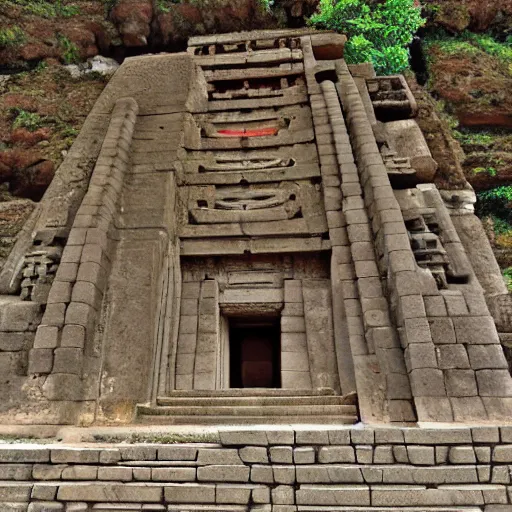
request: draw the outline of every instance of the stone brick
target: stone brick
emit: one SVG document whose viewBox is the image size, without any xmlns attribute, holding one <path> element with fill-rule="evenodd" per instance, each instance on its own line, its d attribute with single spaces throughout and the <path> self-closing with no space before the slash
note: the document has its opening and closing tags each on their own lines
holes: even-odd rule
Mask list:
<svg viewBox="0 0 512 512">
<path fill-rule="evenodd" d="M 38 348 L 30 350 L 29 359 L 28 374 L 46 374 L 51 372 L 53 365 L 53 349 L 36 349 Z"/>
<path fill-rule="evenodd" d="M 408 456 L 410 463 L 416 465 L 434 465 L 435 461 L 434 448 L 429 446 L 408 446 L 407 448 Z"/>
<path fill-rule="evenodd" d="M 512 444 L 510 445 L 503 445 L 495 446 L 493 450 L 492 459 L 493 462 L 504 463 L 512 463 Z"/>
<path fill-rule="evenodd" d="M 34 344 L 34 348 L 39 349 L 52 349 L 58 346 L 59 342 L 59 330 L 57 326 L 40 325 L 37 329 Z"/>
<path fill-rule="evenodd" d="M 356 460 L 358 464 L 373 464 L 373 447 L 365 445 L 359 445 L 355 447 Z"/>
<path fill-rule="evenodd" d="M 445 302 L 442 296 L 425 296 L 423 298 L 427 317 L 442 317 L 447 316 L 447 311 L 446 307 Z"/>
<path fill-rule="evenodd" d="M 452 318 L 455 329 L 457 341 L 459 343 L 464 343 L 470 345 L 499 344 L 500 343 L 492 317 L 454 317 Z"/>
<path fill-rule="evenodd" d="M 97 478 L 98 470 L 97 466 L 78 465 L 74 465 L 64 468 L 63 470 L 61 478 L 65 480 L 94 480 Z"/>
<path fill-rule="evenodd" d="M 99 467 L 97 476 L 98 480 L 103 481 L 131 481 L 133 476 L 133 469 L 129 467 Z"/>
<path fill-rule="evenodd" d="M 303 445 L 310 445 L 329 444 L 328 430 L 324 428 L 319 428 L 314 426 L 310 426 L 306 428 L 296 427 L 295 432 L 295 440 L 296 444 Z"/>
<path fill-rule="evenodd" d="M 325 447 L 321 447 L 318 453 L 318 463 L 356 463 L 354 448 L 350 446 L 327 446 Z"/>
<path fill-rule="evenodd" d="M 404 319 L 404 330 L 406 338 L 408 343 L 431 343 L 432 339 L 429 324 L 425 318 L 414 318 L 410 319 Z"/>
<path fill-rule="evenodd" d="M 240 448 L 239 454 L 242 461 L 246 463 L 255 463 L 264 464 L 269 462 L 269 458 L 265 447 L 249 447 Z M 286 448 L 292 448 L 288 447 L 283 447 Z M 269 449 L 272 450 L 272 448 Z"/>
<path fill-rule="evenodd" d="M 362 485 L 335 485 L 331 486 L 305 485 L 301 485 L 300 489 L 296 491 L 296 500 L 298 505 L 331 506 L 345 506 L 349 505 L 358 506 L 370 506 L 370 491 L 368 486 Z"/>
<path fill-rule="evenodd" d="M 393 454 L 391 446 L 376 446 L 375 448 L 373 460 L 374 464 L 394 464 L 394 459 Z"/>
<path fill-rule="evenodd" d="M 476 370 L 476 376 L 478 387 L 478 392 L 480 396 L 512 396 L 512 379 L 508 370 Z"/>
<path fill-rule="evenodd" d="M 455 328 L 454 330 L 452 319 L 450 318 L 443 318 L 429 318 L 429 324 L 433 341 L 436 344 L 452 344 L 456 343 Z"/>
<path fill-rule="evenodd" d="M 119 448 L 121 456 L 121 459 L 125 461 L 149 461 L 157 459 L 157 448 L 153 446 L 128 446 L 126 447 L 122 446 Z"/>
<path fill-rule="evenodd" d="M 112 483 L 88 483 L 61 483 L 57 495 L 57 499 L 61 501 L 75 501 L 127 503 L 125 502 L 142 503 L 160 503 L 162 499 L 162 487 L 155 485 L 150 486 L 145 484 L 131 484 L 131 485 Z M 166 487 L 166 493 L 170 487 Z M 173 484 L 166 484 L 169 486 Z"/>
<path fill-rule="evenodd" d="M 410 372 L 411 388 L 413 396 L 436 397 L 446 395 L 444 380 L 442 371 L 431 368 L 426 369 L 415 369 Z"/>
<path fill-rule="evenodd" d="M 81 377 L 75 374 L 53 373 L 47 377 L 43 387 L 44 396 L 50 400 L 61 400 L 78 401 L 83 399 L 83 390 Z"/>
<path fill-rule="evenodd" d="M 247 466 L 231 465 L 212 465 L 208 466 L 200 467 L 197 470 L 197 481 L 206 481 L 235 482 L 248 482 L 249 478 L 250 468 Z"/>
<path fill-rule="evenodd" d="M 260 483 L 270 484 L 274 482 L 273 470 L 271 466 L 251 465 L 251 471 L 250 478 L 251 482 Z"/>
<path fill-rule="evenodd" d="M 31 480 L 32 470 L 32 465 L 28 464 L 4 464 L 0 466 L 0 481 L 11 480 Z"/>
<path fill-rule="evenodd" d="M 17 482 L 0 482 L 0 503 L 11 502 L 22 502 L 24 503 L 29 502 L 31 494 L 32 488 L 33 483 Z"/>
<path fill-rule="evenodd" d="M 447 307 L 448 315 L 454 317 L 464 315 L 469 315 L 469 311 L 466 304 L 465 300 L 462 294 L 457 293 L 448 295 L 445 292 L 444 297 L 445 303 Z"/>
<path fill-rule="evenodd" d="M 437 368 L 437 359 L 433 344 L 429 343 L 410 343 L 405 349 L 404 353 L 405 363 L 408 371 L 420 368 Z"/>
<path fill-rule="evenodd" d="M 467 350 L 471 367 L 476 370 L 485 369 L 498 369 L 509 368 L 501 346 L 499 345 L 468 345 Z"/>
<path fill-rule="evenodd" d="M 436 445 L 445 444 L 472 444 L 471 430 L 469 428 L 453 427 L 448 428 L 407 428 L 403 429 L 405 441 L 408 444 Z"/>
<path fill-rule="evenodd" d="M 251 495 L 252 501 L 256 504 L 263 504 L 270 503 L 270 489 L 265 486 L 257 486 L 253 487 Z"/>
<path fill-rule="evenodd" d="M 186 482 L 195 481 L 196 477 L 196 468 L 192 467 L 182 467 L 162 468 L 154 467 L 152 469 L 151 478 L 153 481 L 172 482 Z"/>
<path fill-rule="evenodd" d="M 85 345 L 85 338 L 86 332 L 84 327 L 80 325 L 76 325 L 68 324 L 63 327 L 61 338 L 61 347 L 71 347 L 76 348 L 83 349 Z"/>
<path fill-rule="evenodd" d="M 290 485 L 295 483 L 296 479 L 295 466 L 286 466 L 274 465 L 272 467 L 273 475 L 275 483 L 280 484 L 285 484 Z"/>
<path fill-rule="evenodd" d="M 80 448 L 69 448 L 51 448 L 51 462 L 55 464 L 64 463 L 87 464 L 95 464 L 99 462 L 100 449 Z"/>
<path fill-rule="evenodd" d="M 66 324 L 74 324 L 84 326 L 86 329 L 91 327 L 94 323 L 96 312 L 94 308 L 87 304 L 75 302 L 69 303 L 66 313 Z"/>
<path fill-rule="evenodd" d="M 197 461 L 197 465 L 217 465 L 221 464 L 230 465 L 242 465 L 243 463 L 240 457 L 237 449 L 225 448 L 199 448 L 198 452 Z"/>
<path fill-rule="evenodd" d="M 31 495 L 31 499 L 33 500 L 54 501 L 57 493 L 58 485 L 54 483 L 35 483 L 32 489 Z"/>
<path fill-rule="evenodd" d="M 464 370 L 453 369 L 445 371 L 445 380 L 446 392 L 448 396 L 461 397 L 469 397 L 478 395 L 478 392 L 475 377 L 475 372 L 472 370 Z"/>
<path fill-rule="evenodd" d="M 450 448 L 449 453 L 448 459 L 450 463 L 455 464 L 476 464 L 476 458 L 474 449 L 470 446 L 455 446 Z"/>
<path fill-rule="evenodd" d="M 79 348 L 57 348 L 54 353 L 54 360 L 53 373 L 69 373 L 81 375 L 82 371 L 83 357 L 83 351 Z"/>
<path fill-rule="evenodd" d="M 299 448 L 294 448 L 293 453 L 293 462 L 296 464 L 313 464 L 315 461 L 315 450 L 311 447 L 297 447 Z"/>
<path fill-rule="evenodd" d="M 272 489 L 271 493 L 272 499 L 272 503 L 277 505 L 294 504 L 295 492 L 293 487 L 284 485 L 280 485 Z"/>
<path fill-rule="evenodd" d="M 30 503 L 28 507 L 27 512 L 57 512 L 64 511 L 64 504 L 55 502 L 41 501 L 43 502 L 36 502 Z"/>
<path fill-rule="evenodd" d="M 465 369 L 470 368 L 468 353 L 463 345 L 459 344 L 449 344 L 445 345 L 438 345 L 436 349 L 438 364 L 440 369 Z"/>
<path fill-rule="evenodd" d="M 51 304 L 47 304 L 43 318 L 42 322 L 44 325 L 61 327 L 64 325 L 64 321 L 66 310 L 66 304 L 62 303 L 53 303 Z"/>
</svg>

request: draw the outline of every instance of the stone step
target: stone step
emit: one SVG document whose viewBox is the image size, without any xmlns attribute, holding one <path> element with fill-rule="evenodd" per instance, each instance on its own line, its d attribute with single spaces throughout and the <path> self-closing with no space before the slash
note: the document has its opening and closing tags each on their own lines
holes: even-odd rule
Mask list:
<svg viewBox="0 0 512 512">
<path fill-rule="evenodd" d="M 321 405 L 342 405 L 346 404 L 344 396 L 326 395 L 324 396 L 296 396 L 244 397 L 217 397 L 213 396 L 209 397 L 161 397 L 157 399 L 157 406 L 177 406 L 181 407 L 190 406 L 229 406 L 233 407 L 246 406 L 256 406 L 260 407 L 273 406 L 278 406 L 285 407 L 297 405 L 308 405 L 314 407 Z"/>
<path fill-rule="evenodd" d="M 307 416 L 313 412 L 317 415 L 356 415 L 356 407 L 352 405 L 313 405 L 292 405 L 284 407 L 280 406 L 238 406 L 240 407 L 210 405 L 206 406 L 188 406 L 184 407 L 176 406 L 149 406 L 141 405 L 138 407 L 140 414 L 155 415 L 165 415 L 208 416 L 230 416 L 235 418 L 239 416 L 247 416 L 251 417 L 256 416 Z"/>
<path fill-rule="evenodd" d="M 148 415 L 139 413 L 136 421 L 140 424 L 181 425 L 201 424 L 218 425 L 263 425 L 294 424 L 333 424 L 340 425 L 344 424 L 349 425 L 357 423 L 358 419 L 356 414 L 338 415 L 309 415 L 305 414 L 296 416 L 230 416 L 186 416 Z"/>
<path fill-rule="evenodd" d="M 331 388 L 306 389 L 293 389 L 271 388 L 235 388 L 212 390 L 174 390 L 170 392 L 169 397 L 216 397 L 220 396 L 225 397 L 229 396 L 236 397 L 265 396 L 265 397 L 274 396 L 315 396 L 336 395 L 335 391 Z"/>
</svg>

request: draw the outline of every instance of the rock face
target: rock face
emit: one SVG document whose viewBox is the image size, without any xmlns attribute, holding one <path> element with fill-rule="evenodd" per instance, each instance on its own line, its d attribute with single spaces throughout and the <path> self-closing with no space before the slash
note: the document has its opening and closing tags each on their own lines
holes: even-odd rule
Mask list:
<svg viewBox="0 0 512 512">
<path fill-rule="evenodd" d="M 114 7 L 110 14 L 110 18 L 119 31 L 124 45 L 128 47 L 141 47 L 148 45 L 148 38 L 150 34 L 150 24 L 153 17 L 153 4 L 151 0 L 120 0 Z"/>
<path fill-rule="evenodd" d="M 444 1 L 432 0 L 426 0 L 425 5 L 432 6 L 431 15 L 431 21 L 445 28 L 450 31 L 458 33 L 468 29 L 481 32 L 488 30 L 491 28 L 500 29 L 505 29 L 510 26 L 512 19 L 512 0 L 506 0 L 502 1 L 496 0 L 448 0 Z"/>
<path fill-rule="evenodd" d="M 450 109 L 457 118 L 462 127 L 483 127 L 512 128 L 512 98 L 509 92 L 512 87 L 512 80 L 507 63 L 503 62 L 473 46 L 468 48 L 461 47 L 453 52 L 443 52 L 442 46 L 434 43 L 430 49 L 430 88 L 436 95 L 450 105 Z"/>
</svg>

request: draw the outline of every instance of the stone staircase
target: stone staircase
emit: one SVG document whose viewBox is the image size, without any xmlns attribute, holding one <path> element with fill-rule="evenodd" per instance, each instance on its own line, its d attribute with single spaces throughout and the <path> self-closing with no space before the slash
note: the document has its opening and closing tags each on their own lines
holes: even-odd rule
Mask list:
<svg viewBox="0 0 512 512">
<path fill-rule="evenodd" d="M 148 424 L 268 424 L 291 423 L 322 424 L 354 424 L 359 420 L 355 396 L 351 395 L 343 396 L 338 395 L 331 389 L 306 390 L 260 389 L 245 389 L 174 391 L 168 396 L 158 398 L 156 405 L 139 405 L 137 409 L 137 422 Z"/>
</svg>

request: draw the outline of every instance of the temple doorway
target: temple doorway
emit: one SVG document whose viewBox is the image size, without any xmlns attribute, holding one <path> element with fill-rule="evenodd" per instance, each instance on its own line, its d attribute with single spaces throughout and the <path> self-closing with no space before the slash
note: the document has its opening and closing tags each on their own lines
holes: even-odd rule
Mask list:
<svg viewBox="0 0 512 512">
<path fill-rule="evenodd" d="M 229 332 L 230 388 L 281 388 L 280 339 L 280 318 L 246 318 L 230 317 L 229 322 Z"/>
</svg>

